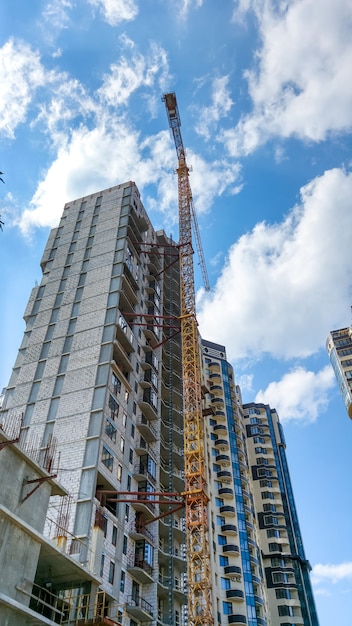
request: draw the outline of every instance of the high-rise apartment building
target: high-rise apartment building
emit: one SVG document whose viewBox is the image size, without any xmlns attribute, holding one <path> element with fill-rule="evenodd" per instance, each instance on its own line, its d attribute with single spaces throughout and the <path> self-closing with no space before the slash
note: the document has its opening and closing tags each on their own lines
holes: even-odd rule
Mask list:
<svg viewBox="0 0 352 626">
<path fill-rule="evenodd" d="M 327 340 L 326 345 L 330 360 L 349 416 L 352 420 L 352 327 L 342 329 L 331 331 Z"/>
<path fill-rule="evenodd" d="M 65 503 L 52 497 L 45 526 L 46 534 L 91 574 L 80 581 L 57 578 L 48 558 L 34 580 L 32 606 L 44 616 L 36 623 L 187 626 L 187 593 L 184 513 L 180 496 L 164 496 L 183 492 L 182 356 L 179 328 L 179 270 L 177 245 L 162 231 L 155 232 L 142 205 L 136 185 L 129 182 L 66 204 L 59 226 L 51 231 L 41 262 L 43 276 L 40 284 L 33 289 L 24 316 L 26 327 L 11 379 L 5 393 L 0 422 L 9 423 L 23 415 L 19 446 L 40 458 L 54 449 L 60 460 L 58 479 L 70 494 Z M 276 412 L 263 405 L 244 405 L 223 345 L 201 342 L 207 475 L 209 479 L 209 537 L 215 625 L 244 624 L 251 626 L 318 626 L 285 456 L 283 438 Z M 43 603 L 35 603 L 35 595 L 42 593 L 49 579 L 51 598 L 65 599 L 65 611 L 56 613 Z"/>
<path fill-rule="evenodd" d="M 263 404 L 242 404 L 240 389 L 235 383 L 233 368 L 226 360 L 225 347 L 203 340 L 204 377 L 210 393 L 209 403 L 212 409 L 207 419 L 206 432 L 210 504 L 213 587 L 218 623 L 243 623 L 249 626 L 319 626 L 309 576 L 310 566 L 305 556 L 285 453 L 284 435 L 276 411 Z"/>
</svg>

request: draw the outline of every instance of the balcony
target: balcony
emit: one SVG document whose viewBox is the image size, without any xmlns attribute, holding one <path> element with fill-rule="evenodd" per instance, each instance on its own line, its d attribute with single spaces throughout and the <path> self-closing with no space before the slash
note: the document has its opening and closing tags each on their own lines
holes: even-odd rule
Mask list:
<svg viewBox="0 0 352 626">
<path fill-rule="evenodd" d="M 219 422 L 220 420 L 222 421 L 226 420 L 226 415 L 225 411 L 218 409 L 220 410 L 215 410 L 214 416 Z"/>
<path fill-rule="evenodd" d="M 140 540 L 147 539 L 153 546 L 155 541 L 153 536 L 146 526 L 145 527 L 141 521 L 135 521 L 130 524 L 129 529 L 129 534 L 132 539 L 136 540 Z"/>
<path fill-rule="evenodd" d="M 210 384 L 214 384 L 221 383 L 221 376 L 220 372 L 214 371 L 209 373 L 209 378 Z"/>
<path fill-rule="evenodd" d="M 211 394 L 219 397 L 223 395 L 223 389 L 221 385 L 218 385 L 211 382 L 210 391 Z"/>
<path fill-rule="evenodd" d="M 116 365 L 123 373 L 127 372 L 131 372 L 133 369 L 130 359 L 130 356 L 125 350 L 119 341 L 114 340 L 113 345 L 113 361 Z"/>
<path fill-rule="evenodd" d="M 127 571 L 133 575 L 137 581 L 143 584 L 153 583 L 153 569 L 149 563 L 135 555 L 128 561 L 127 566 Z"/>
<path fill-rule="evenodd" d="M 154 618 L 152 605 L 140 596 L 136 595 L 128 596 L 126 607 L 126 612 L 141 622 L 151 621 Z"/>
<path fill-rule="evenodd" d="M 222 470 L 218 472 L 217 473 L 217 479 L 223 481 L 221 482 L 225 482 L 229 483 L 232 482 L 232 474 L 230 471 L 226 470 Z"/>
<path fill-rule="evenodd" d="M 228 505 L 222 505 L 224 506 L 220 506 L 220 514 L 224 514 L 230 516 L 235 516 L 236 514 L 236 510 L 234 506 Z"/>
<path fill-rule="evenodd" d="M 226 592 L 226 598 L 230 600 L 233 600 L 238 602 L 242 602 L 244 599 L 244 593 L 242 590 L 234 589 L 228 589 Z"/>
<path fill-rule="evenodd" d="M 215 444 L 216 449 L 223 451 L 228 451 L 229 449 L 229 444 L 228 440 L 224 439 L 218 439 L 214 441 L 214 446 Z"/>
<path fill-rule="evenodd" d="M 237 535 L 237 529 L 236 525 L 232 524 L 223 524 L 221 527 L 221 533 L 224 534 L 233 535 Z"/>
<path fill-rule="evenodd" d="M 235 544 L 225 544 L 227 545 L 223 545 L 223 554 L 230 555 L 239 556 L 240 552 L 239 546 Z"/>
<path fill-rule="evenodd" d="M 147 389 L 139 399 L 138 403 L 142 411 L 145 415 L 148 420 L 154 420 L 158 418 L 157 410 L 157 399 L 156 395 L 151 389 Z"/>
<path fill-rule="evenodd" d="M 233 577 L 241 577 L 242 573 L 241 567 L 234 565 L 224 566 L 224 573 L 226 576 Z"/>
<path fill-rule="evenodd" d="M 220 431 L 220 433 L 224 435 L 227 434 L 227 428 L 225 424 L 215 424 L 217 425 L 213 426 L 213 430 L 216 434 L 217 433 Z"/>
<path fill-rule="evenodd" d="M 143 415 L 138 416 L 136 422 L 139 431 L 145 440 L 149 443 L 155 442 L 158 438 L 158 434 L 151 421 L 147 420 L 147 418 Z"/>
<path fill-rule="evenodd" d="M 243 624 L 247 624 L 247 619 L 246 617 L 242 615 L 241 615 L 232 614 L 228 615 L 228 624 L 237 624 L 239 623 Z"/>
<path fill-rule="evenodd" d="M 216 463 L 222 466 L 227 466 L 231 465 L 231 460 L 229 456 L 224 454 L 220 454 L 222 455 L 217 455 L 215 458 Z"/>
<path fill-rule="evenodd" d="M 211 405 L 216 408 L 220 410 L 224 407 L 224 401 L 222 397 L 215 397 L 211 398 Z"/>
<path fill-rule="evenodd" d="M 232 488 L 226 487 L 220 487 L 218 491 L 218 496 L 221 497 L 231 499 L 234 497 L 234 492 Z"/>
</svg>

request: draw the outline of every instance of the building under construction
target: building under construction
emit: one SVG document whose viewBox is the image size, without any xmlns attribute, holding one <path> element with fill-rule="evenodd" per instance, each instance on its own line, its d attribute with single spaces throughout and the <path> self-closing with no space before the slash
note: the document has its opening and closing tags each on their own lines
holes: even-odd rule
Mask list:
<svg viewBox="0 0 352 626">
<path fill-rule="evenodd" d="M 191 556 L 187 544 L 184 443 L 179 247 L 163 231 L 155 232 L 145 211 L 136 184 L 128 182 L 66 204 L 59 226 L 51 231 L 41 262 L 42 280 L 32 291 L 24 316 L 26 327 L 0 415 L 4 446 L 0 457 L 14 448 L 36 462 L 35 492 L 23 502 L 24 492 L 19 487 L 13 509 L 17 518 L 26 506 L 24 532 L 31 533 L 30 510 L 41 510 L 43 525 L 35 530 L 46 550 L 42 560 L 37 548 L 33 567 L 25 575 L 17 565 L 18 551 L 14 552 L 10 577 L 0 590 L 0 615 L 6 615 L 6 626 L 52 624 L 122 624 L 126 626 L 187 626 L 202 609 L 202 595 L 197 592 L 197 569 L 187 567 Z M 262 405 L 243 405 L 224 347 L 205 341 L 200 346 L 201 405 L 208 522 L 204 532 L 209 570 L 207 589 L 212 623 L 258 626 L 318 625 L 288 472 L 282 431 L 274 411 Z M 44 488 L 48 502 L 33 500 Z M 5 479 L 11 485 L 16 459 Z M 1 529 L 8 515 L 2 506 L 0 513 Z M 6 562 L 12 562 L 7 548 Z M 4 545 L 0 544 L 1 563 Z"/>
</svg>

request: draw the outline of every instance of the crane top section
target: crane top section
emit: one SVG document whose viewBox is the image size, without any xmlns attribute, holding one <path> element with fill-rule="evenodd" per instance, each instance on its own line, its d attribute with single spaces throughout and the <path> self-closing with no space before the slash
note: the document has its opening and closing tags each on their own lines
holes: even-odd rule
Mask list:
<svg viewBox="0 0 352 626">
<path fill-rule="evenodd" d="M 169 124 L 173 134 L 176 150 L 177 156 L 179 161 L 179 165 L 185 165 L 185 152 L 183 144 L 182 137 L 180 129 L 181 125 L 181 121 L 178 109 L 176 95 L 173 91 L 170 93 L 164 94 L 163 98 L 167 111 L 169 122 Z"/>
</svg>

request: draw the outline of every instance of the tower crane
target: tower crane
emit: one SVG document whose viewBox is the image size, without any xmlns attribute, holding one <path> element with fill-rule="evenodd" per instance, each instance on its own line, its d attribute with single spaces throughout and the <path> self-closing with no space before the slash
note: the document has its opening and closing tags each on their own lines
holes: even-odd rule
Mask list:
<svg viewBox="0 0 352 626">
<path fill-rule="evenodd" d="M 179 233 L 181 333 L 182 353 L 183 401 L 184 437 L 185 489 L 183 494 L 185 503 L 188 592 L 188 626 L 213 626 L 214 622 L 212 604 L 212 596 L 210 566 L 210 552 L 208 542 L 208 498 L 206 484 L 205 454 L 200 369 L 199 335 L 196 315 L 192 234 L 192 222 L 196 225 L 195 230 L 200 262 L 207 290 L 209 287 L 193 203 L 189 177 L 189 168 L 187 164 L 180 127 L 181 123 L 175 93 L 166 93 L 163 98 L 166 108 L 170 127 L 172 131 L 178 160 L 177 175 L 178 179 Z"/>
</svg>

